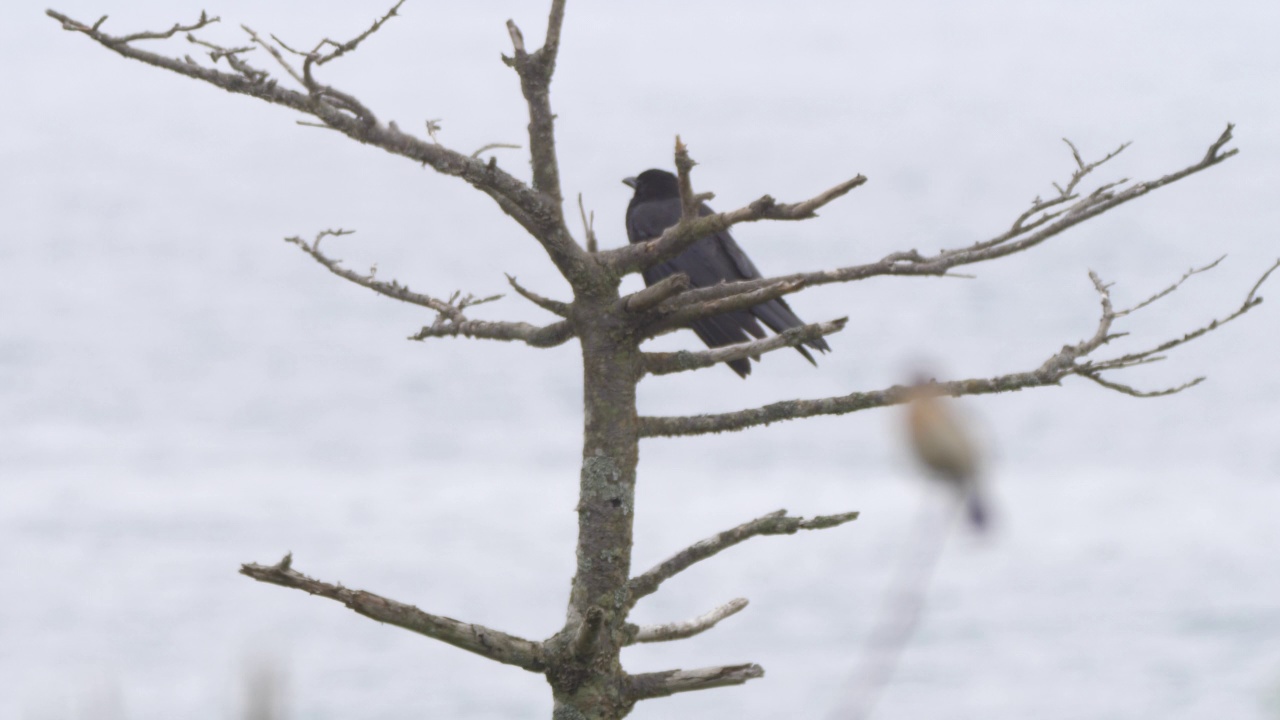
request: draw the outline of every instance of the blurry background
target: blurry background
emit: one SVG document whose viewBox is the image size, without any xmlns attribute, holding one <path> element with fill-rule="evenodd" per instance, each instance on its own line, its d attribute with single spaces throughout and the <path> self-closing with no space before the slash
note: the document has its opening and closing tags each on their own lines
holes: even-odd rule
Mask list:
<svg viewBox="0 0 1280 720">
<path fill-rule="evenodd" d="M 406 342 L 432 315 L 343 282 L 280 239 L 339 226 L 359 233 L 325 242 L 330 254 L 431 294 L 507 292 L 504 271 L 540 293 L 567 299 L 567 289 L 537 246 L 477 191 L 330 131 L 295 125 L 295 114 L 123 59 L 45 18 L 42 4 L 18 1 L 0 10 L 6 110 L 0 122 L 0 642 L 0 718 L 236 718 L 253 668 L 279 668 L 293 718 L 547 718 L 551 702 L 543 679 L 356 616 L 339 605 L 237 576 L 239 562 L 272 562 L 291 549 L 299 571 L 526 636 L 544 638 L 560 626 L 572 571 L 580 423 L 577 345 L 545 350 L 483 341 Z M 851 317 L 816 370 L 789 351 L 768 356 L 746 383 L 724 368 L 644 381 L 644 414 L 710 412 L 888 386 L 925 360 L 945 379 L 1026 370 L 1094 331 L 1098 308 L 1087 269 L 1115 282 L 1116 303 L 1129 305 L 1226 252 L 1225 263 L 1118 328 L 1135 332 L 1115 349 L 1145 347 L 1233 310 L 1279 250 L 1280 4 L 1258 0 L 1123 2 L 678 3 L 570 3 L 553 94 L 565 195 L 584 194 L 604 246 L 624 243 L 625 175 L 669 163 L 676 132 L 699 162 L 694 183 L 728 210 L 764 194 L 797 201 L 861 171 L 871 181 L 809 223 L 744 225 L 734 233 L 767 275 L 868 262 L 897 249 L 954 247 L 995 235 L 1073 167 L 1063 136 L 1095 159 L 1128 139 L 1136 143 L 1097 177 L 1148 179 L 1196 162 L 1229 120 L 1238 123 L 1239 157 L 1071 231 L 1032 252 L 971 269 L 977 280 L 889 279 L 809 290 L 791 302 L 805 320 Z M 1279 317 L 1271 305 L 1121 380 L 1152 389 L 1208 373 L 1209 382 L 1176 397 L 1138 401 L 1073 378 L 1060 387 L 963 401 L 990 443 L 999 528 L 989 543 L 960 538 L 944 556 L 923 625 L 880 709 L 879 718 L 1280 718 L 1280 500 Z M 752 599 L 749 610 L 694 640 L 626 651 L 630 671 L 759 661 L 768 675 L 745 686 L 641 703 L 633 718 L 818 716 L 840 698 L 920 506 L 935 501 L 899 442 L 900 415 L 892 410 L 799 422 L 716 437 L 643 442 L 635 549 L 637 571 L 698 539 L 778 507 L 805 514 L 861 509 L 861 520 L 837 530 L 752 541 L 682 575 L 636 609 L 640 623 L 688 618 L 739 595 Z M 414 2 L 354 55 L 326 66 L 321 76 L 411 132 L 441 117 L 443 142 L 467 153 L 489 142 L 527 143 L 517 77 L 499 61 L 510 16 L 540 45 L 546 2 Z M 240 22 L 299 46 L 355 36 L 390 3 L 219 0 L 205 9 L 225 19 L 202 36 L 243 45 Z M 200 4 L 59 0 L 55 8 L 119 35 L 194 20 Z M 515 296 L 474 310 L 474 317 L 548 321 L 547 315 Z M 498 150 L 501 165 L 527 177 L 524 151 Z M 147 46 L 174 55 L 201 53 L 181 39 Z M 676 333 L 652 346 L 700 348 L 692 333 Z"/>
</svg>

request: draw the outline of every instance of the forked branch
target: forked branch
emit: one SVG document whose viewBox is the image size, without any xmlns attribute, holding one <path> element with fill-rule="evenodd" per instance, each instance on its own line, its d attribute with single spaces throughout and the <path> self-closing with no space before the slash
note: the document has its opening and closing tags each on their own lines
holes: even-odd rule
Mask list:
<svg viewBox="0 0 1280 720">
<path fill-rule="evenodd" d="M 316 66 L 352 51 L 394 14 L 394 9 L 367 31 L 346 44 L 323 40 L 313 52 L 292 51 L 304 58 L 301 71 L 288 62 L 283 44 L 275 39 L 269 40 L 246 28 L 257 45 L 267 50 L 290 77 L 303 86 L 301 91 L 285 87 L 264 70 L 252 67 L 241 57 L 249 48 L 225 48 L 189 35 L 190 41 L 212 50 L 213 61 L 226 60 L 230 72 L 198 64 L 194 59 L 170 57 L 136 47 L 134 41 L 169 38 L 180 32 L 192 32 L 218 20 L 203 15 L 199 21 L 162 32 L 144 32 L 115 36 L 101 30 L 105 17 L 90 26 L 51 9 L 46 12 L 67 30 L 81 33 L 122 56 L 205 82 L 230 92 L 250 96 L 315 117 L 321 126 L 334 129 L 360 142 L 418 162 L 442 174 L 459 177 L 495 200 L 504 213 L 508 214 L 540 242 L 558 268 L 575 287 L 586 278 L 582 265 L 585 254 L 565 229 L 557 193 L 532 188 L 496 165 L 493 157 L 486 161 L 451 149 L 433 139 L 423 139 L 404 132 L 394 122 L 380 123 L 372 110 L 353 95 L 317 81 L 313 71 Z M 540 55 L 548 78 L 551 68 L 544 60 L 554 57 L 554 51 Z M 537 153 L 554 152 L 554 146 L 543 143 Z M 325 55 L 318 50 L 331 43 L 336 48 Z"/>
<path fill-rule="evenodd" d="M 502 663 L 516 666 L 534 672 L 544 672 L 547 666 L 542 644 L 485 627 L 425 612 L 417 608 L 364 591 L 354 590 L 308 577 L 291 568 L 292 556 L 287 554 L 281 562 L 270 566 L 247 564 L 242 566 L 240 573 L 259 581 L 301 590 L 342 603 L 359 614 L 421 634 Z"/>
<path fill-rule="evenodd" d="M 376 279 L 376 267 L 367 274 L 362 274 L 342 266 L 340 261 L 321 252 L 320 243 L 324 238 L 348 235 L 354 231 L 329 229 L 322 231 L 309 243 L 296 235 L 285 240 L 296 245 L 335 275 L 394 299 L 432 309 L 438 313 L 436 321 L 409 338 L 420 341 L 432 337 L 463 337 L 523 342 L 535 347 L 550 347 L 562 344 L 574 336 L 572 325 L 565 320 L 542 327 L 525 323 L 471 320 L 463 312 L 468 308 L 500 299 L 503 295 L 481 297 L 455 292 L 447 300 L 416 292 L 394 280 L 384 281 Z M 508 276 L 516 290 L 527 297 L 537 297 L 515 284 L 514 279 Z"/>
<path fill-rule="evenodd" d="M 866 177 L 860 175 L 830 188 L 807 200 L 794 203 L 779 203 L 770 196 L 765 195 L 745 207 L 725 213 L 714 213 L 691 218 L 683 216 L 680 222 L 668 228 L 657 238 L 600 253 L 605 261 L 620 275 L 639 271 L 680 254 L 700 238 L 725 230 L 737 224 L 762 220 L 801 220 L 815 217 L 817 210 L 866 182 Z M 708 196 L 696 196 L 695 200 Z"/>
<path fill-rule="evenodd" d="M 310 244 L 298 236 L 286 238 L 286 242 L 296 245 L 335 275 L 396 300 L 429 308 L 452 320 L 461 321 L 466 319 L 462 311 L 469 307 L 502 299 L 501 294 L 479 298 L 469 295 L 461 298 L 458 293 L 448 301 L 412 291 L 395 280 L 385 281 L 376 279 L 376 266 L 367 274 L 362 274 L 341 266 L 341 260 L 329 257 L 320 250 L 320 242 L 327 237 L 338 237 L 353 234 L 352 230 L 328 229 L 318 233 Z"/>
<path fill-rule="evenodd" d="M 1237 153 L 1236 149 L 1222 150 L 1231 139 L 1234 125 L 1229 124 L 1198 162 L 1153 180 L 1133 184 L 1123 189 L 1124 180 L 1101 185 L 1082 197 L 1077 193 L 1080 180 L 1120 152 L 1116 150 L 1096 162 L 1085 163 L 1072 148 L 1077 167 L 1060 196 L 1049 201 L 1035 200 L 1030 210 L 1020 216 L 1010 229 L 989 239 L 962 248 L 942 250 L 932 255 L 925 255 L 914 249 L 892 253 L 876 262 L 835 269 L 764 278 L 693 289 L 667 300 L 651 321 L 664 327 L 687 317 L 700 317 L 709 310 L 699 305 L 740 295 L 736 302 L 724 304 L 723 308 L 738 309 L 747 299 L 741 297 L 744 293 L 762 291 L 764 298 L 790 294 L 812 286 L 856 281 L 879 276 L 942 276 L 959 267 L 995 259 L 1030 249 L 1087 220 L 1177 181 L 1221 163 Z M 676 318 L 669 318 L 662 313 L 682 313 Z"/>
<path fill-rule="evenodd" d="M 504 58 L 505 62 L 516 70 L 529 111 L 529 135 L 534 189 L 546 195 L 556 210 L 562 229 L 564 224 L 561 212 L 562 198 L 555 145 L 554 126 L 555 116 L 551 109 L 549 87 L 556 63 L 565 8 L 565 0 L 553 0 L 549 15 L 546 37 L 542 48 L 531 53 L 526 50 L 522 33 L 512 19 L 506 22 L 513 46 L 513 56 Z"/>
<path fill-rule="evenodd" d="M 1112 306 L 1109 289 L 1092 271 L 1090 277 L 1099 296 L 1102 308 L 1097 328 L 1092 336 L 1078 343 L 1066 345 L 1033 371 L 1002 375 L 987 379 L 956 380 L 937 384 L 940 394 L 955 396 L 999 393 L 1059 384 L 1068 376 L 1079 375 L 1114 390 L 1141 397 L 1168 395 L 1198 384 L 1203 377 L 1178 386 L 1154 391 L 1142 391 L 1102 378 L 1099 373 L 1135 367 L 1162 359 L 1162 353 L 1196 339 L 1245 314 L 1263 301 L 1256 292 L 1280 264 L 1279 260 L 1256 281 L 1240 307 L 1231 313 L 1154 347 L 1104 360 L 1085 360 L 1091 353 L 1124 335 L 1110 332 L 1114 321 L 1167 296 L 1171 291 L 1166 289 L 1126 310 L 1116 311 Z M 910 386 L 896 385 L 886 389 L 811 400 L 791 400 L 734 412 L 689 416 L 639 418 L 641 437 L 670 437 L 735 431 L 780 421 L 825 415 L 837 415 L 903 403 L 910 398 Z M 1211 266 L 1191 271 L 1173 287 L 1178 287 L 1185 279 Z"/>
</svg>

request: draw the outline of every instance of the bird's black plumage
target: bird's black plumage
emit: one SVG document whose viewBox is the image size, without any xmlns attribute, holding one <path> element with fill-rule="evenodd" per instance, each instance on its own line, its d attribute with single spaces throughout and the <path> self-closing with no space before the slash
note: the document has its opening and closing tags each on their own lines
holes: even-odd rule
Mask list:
<svg viewBox="0 0 1280 720">
<path fill-rule="evenodd" d="M 761 273 L 728 233 L 723 231 L 700 238 L 676 258 L 651 266 L 642 272 L 646 284 L 651 285 L 675 273 L 686 273 L 693 287 L 707 287 L 721 283 L 762 278 Z M 678 222 L 682 213 L 677 176 L 662 170 L 652 169 L 624 181 L 636 190 L 626 212 L 626 227 L 629 241 L 634 244 L 658 238 L 664 230 Z M 716 348 L 766 336 L 757 319 L 778 333 L 804 324 L 780 297 L 746 309 L 692 321 L 691 328 L 709 347 Z M 739 359 L 726 363 L 740 376 L 745 378 L 751 371 L 749 359 Z M 830 349 L 824 339 L 818 338 L 805 344 L 824 352 Z M 816 365 L 810 353 L 800 344 L 795 347 L 807 360 Z M 700 215 L 712 214 L 712 210 L 703 203 L 698 210 Z"/>
</svg>

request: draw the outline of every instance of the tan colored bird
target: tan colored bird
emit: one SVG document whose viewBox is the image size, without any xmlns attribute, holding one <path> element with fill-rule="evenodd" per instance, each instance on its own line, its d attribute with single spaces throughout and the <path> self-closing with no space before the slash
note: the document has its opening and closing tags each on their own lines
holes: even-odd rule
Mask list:
<svg viewBox="0 0 1280 720">
<path fill-rule="evenodd" d="M 962 420 L 949 408 L 940 388 L 935 382 L 921 379 L 914 384 L 910 392 L 907 406 L 909 435 L 914 453 L 935 475 L 956 491 L 964 501 L 970 523 L 978 530 L 987 526 L 988 512 L 979 484 L 979 452 L 976 444 Z"/>
</svg>

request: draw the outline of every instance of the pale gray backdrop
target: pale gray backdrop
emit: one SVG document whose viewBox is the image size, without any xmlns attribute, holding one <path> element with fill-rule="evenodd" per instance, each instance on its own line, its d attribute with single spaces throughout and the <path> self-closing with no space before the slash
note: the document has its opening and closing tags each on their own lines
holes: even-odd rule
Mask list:
<svg viewBox="0 0 1280 720">
<path fill-rule="evenodd" d="M 272 562 L 291 549 L 301 571 L 535 638 L 559 628 L 572 569 L 580 407 L 576 345 L 546 351 L 482 341 L 405 342 L 431 315 L 337 280 L 280 238 L 340 226 L 359 233 L 327 244 L 334 256 L 436 294 L 505 292 L 504 271 L 546 295 L 567 293 L 540 249 L 479 192 L 326 130 L 295 126 L 294 114 L 119 58 L 43 16 L 42 4 L 19 0 L 0 9 L 4 107 L 0 128 L 0 718 L 235 718 L 246 673 L 263 662 L 281 668 L 294 718 L 543 718 L 551 708 L 543 679 L 359 617 L 335 604 L 237 576 L 241 561 Z M 726 210 L 766 193 L 797 200 L 861 171 L 871 181 L 806 224 L 753 224 L 735 233 L 765 272 L 778 273 L 872 261 L 895 249 L 954 247 L 993 235 L 1072 168 L 1064 135 L 1091 157 L 1135 140 L 1106 176 L 1148 178 L 1196 161 L 1229 120 L 1238 123 L 1239 157 L 1024 254 L 975 270 L 977 280 L 891 279 L 813 290 L 792 301 L 804 319 L 851 318 L 816 370 L 791 353 L 771 354 L 746 383 L 724 368 L 643 383 L 641 411 L 656 414 L 720 410 L 883 387 L 924 359 L 949 378 L 1028 369 L 1093 331 L 1098 307 L 1086 270 L 1116 282 L 1117 302 L 1132 302 L 1225 252 L 1229 259 L 1127 325 L 1138 348 L 1230 311 L 1279 251 L 1280 5 L 1262 0 L 1193 1 L 680 3 L 570 3 L 554 94 L 565 193 L 583 192 L 607 247 L 624 242 L 625 175 L 668 164 L 676 132 L 700 162 L 695 179 Z M 1210 381 L 1176 398 L 1136 401 L 1084 382 L 963 403 L 991 443 L 999 529 L 989 543 L 960 538 L 942 561 L 927 619 L 880 711 L 880 718 L 1272 718 L 1280 716 L 1280 450 L 1276 445 L 1280 316 L 1271 305 L 1125 380 L 1151 388 L 1209 373 Z M 900 446 L 898 414 L 886 410 L 699 439 L 645 441 L 638 490 L 636 564 L 642 568 L 694 540 L 779 506 L 804 514 L 862 509 L 861 521 L 823 534 L 756 540 L 686 574 L 636 610 L 641 622 L 687 618 L 738 595 L 753 600 L 748 611 L 694 641 L 627 651 L 623 661 L 634 671 L 756 661 L 768 674 L 747 686 L 643 703 L 634 718 L 815 718 L 840 699 L 919 506 L 933 500 Z M 508 16 L 540 37 L 545 2 L 411 2 L 356 55 L 325 67 L 324 77 L 410 130 L 442 117 L 442 140 L 459 149 L 526 140 L 516 76 L 500 62 Z M 225 18 L 206 37 L 240 44 L 240 22 L 299 45 L 356 34 L 386 3 L 219 0 L 205 8 Z M 154 0 L 59 0 L 56 8 L 120 34 L 195 18 L 200 4 Z M 518 297 L 476 310 L 477 317 L 546 320 Z M 503 150 L 498 161 L 524 176 L 522 151 Z M 697 348 L 693 334 L 677 333 L 653 345 Z M 199 49 L 177 41 L 154 45 L 176 55 Z"/>
</svg>

